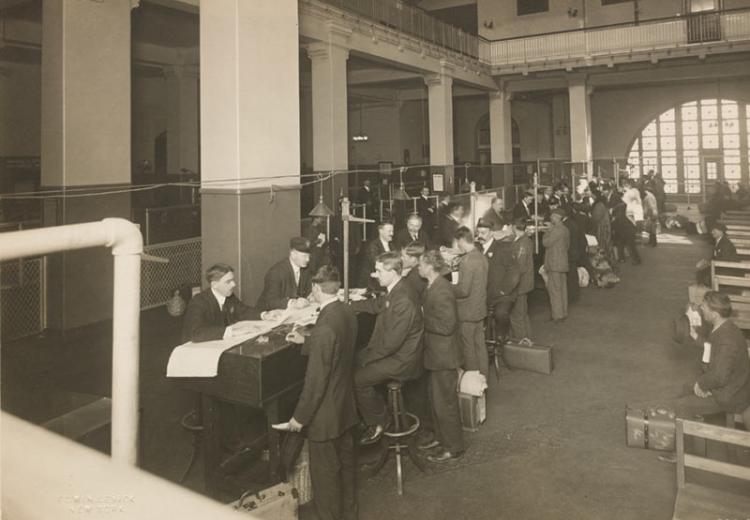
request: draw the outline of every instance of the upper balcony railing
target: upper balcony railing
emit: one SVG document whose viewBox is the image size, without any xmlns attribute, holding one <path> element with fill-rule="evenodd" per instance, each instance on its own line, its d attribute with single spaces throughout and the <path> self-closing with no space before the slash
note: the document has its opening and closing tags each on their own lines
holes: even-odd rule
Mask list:
<svg viewBox="0 0 750 520">
<path fill-rule="evenodd" d="M 584 59 L 683 48 L 710 43 L 725 43 L 750 40 L 750 8 L 698 13 L 633 23 L 627 23 L 492 41 L 480 45 L 480 59 L 495 67 L 540 64 L 549 60 Z"/>
<path fill-rule="evenodd" d="M 452 25 L 442 22 L 425 11 L 414 7 L 397 0 L 322 0 L 323 2 L 360 15 L 387 26 L 475 59 L 479 58 L 479 38 Z"/>
</svg>

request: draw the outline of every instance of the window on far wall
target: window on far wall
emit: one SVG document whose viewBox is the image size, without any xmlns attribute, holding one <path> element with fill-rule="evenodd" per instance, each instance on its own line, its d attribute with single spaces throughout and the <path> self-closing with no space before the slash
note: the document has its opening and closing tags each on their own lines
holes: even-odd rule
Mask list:
<svg viewBox="0 0 750 520">
<path fill-rule="evenodd" d="M 523 15 L 546 12 L 549 11 L 549 0 L 517 0 L 517 13 L 519 16 Z"/>
<path fill-rule="evenodd" d="M 613 4 L 628 3 L 634 1 L 632 0 L 601 0 L 601 2 L 602 6 L 615 5 Z"/>
</svg>

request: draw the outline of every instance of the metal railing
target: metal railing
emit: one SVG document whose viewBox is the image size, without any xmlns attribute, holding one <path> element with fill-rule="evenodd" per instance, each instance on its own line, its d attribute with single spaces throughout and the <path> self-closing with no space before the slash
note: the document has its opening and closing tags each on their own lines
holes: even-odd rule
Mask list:
<svg viewBox="0 0 750 520">
<path fill-rule="evenodd" d="M 33 257 L 7 261 L 0 263 L 0 324 L 1 340 L 7 341 L 37 334 L 42 332 L 46 326 L 46 257 Z"/>
<path fill-rule="evenodd" d="M 132 213 L 132 220 L 140 225 L 144 240 L 144 244 L 149 245 L 200 236 L 201 230 L 201 206 L 189 204 L 159 207 L 133 208 Z"/>
<path fill-rule="evenodd" d="M 322 2 L 365 17 L 389 27 L 431 42 L 435 44 L 474 58 L 479 58 L 480 40 L 478 36 L 467 33 L 459 28 L 441 21 L 423 10 L 409 5 L 397 0 L 321 0 Z"/>
<path fill-rule="evenodd" d="M 488 61 L 493 66 L 500 66 L 538 62 L 549 60 L 572 59 L 642 52 L 664 49 L 671 49 L 710 42 L 730 42 L 750 40 L 750 8 L 698 13 L 646 21 L 638 23 L 631 22 L 627 23 L 514 38 L 481 43 L 480 58 Z"/>
<path fill-rule="evenodd" d="M 201 237 L 146 246 L 143 253 L 154 256 L 168 259 L 169 263 L 149 262 L 143 262 L 141 269 L 141 309 L 145 310 L 163 305 L 173 296 L 175 291 L 186 285 L 192 287 L 201 285 Z"/>
</svg>

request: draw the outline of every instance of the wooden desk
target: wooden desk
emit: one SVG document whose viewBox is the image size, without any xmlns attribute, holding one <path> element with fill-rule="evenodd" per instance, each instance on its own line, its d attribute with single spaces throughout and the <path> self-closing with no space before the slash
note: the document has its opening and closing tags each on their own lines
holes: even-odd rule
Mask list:
<svg viewBox="0 0 750 520">
<path fill-rule="evenodd" d="M 219 402 L 224 401 L 264 410 L 269 441 L 271 483 L 278 483 L 279 434 L 269 426 L 289 417 L 279 418 L 279 400 L 283 397 L 295 398 L 301 391 L 306 368 L 307 358 L 301 355 L 301 346 L 286 342 L 285 337 L 292 326 L 282 326 L 270 333 L 268 343 L 260 343 L 256 340 L 250 340 L 224 352 L 219 360 L 218 375 L 212 378 L 188 378 L 179 380 L 179 385 L 201 394 L 201 409 L 204 428 L 203 437 L 206 492 L 213 497 L 218 497 L 226 476 L 220 467 L 222 460 L 222 435 L 219 417 Z"/>
</svg>

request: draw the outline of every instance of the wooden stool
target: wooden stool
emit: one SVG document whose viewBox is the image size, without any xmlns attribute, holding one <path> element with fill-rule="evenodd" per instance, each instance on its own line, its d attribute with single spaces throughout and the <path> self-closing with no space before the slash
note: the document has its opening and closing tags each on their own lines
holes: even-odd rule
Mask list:
<svg viewBox="0 0 750 520">
<path fill-rule="evenodd" d="M 391 424 L 383 434 L 383 444 L 381 458 L 372 473 L 377 473 L 384 465 L 391 450 L 395 451 L 396 463 L 397 491 L 399 496 L 403 495 L 402 450 L 406 450 L 413 463 L 420 471 L 425 472 L 424 466 L 417 454 L 416 443 L 414 435 L 420 427 L 420 420 L 416 415 L 406 411 L 401 390 L 403 384 L 399 381 L 393 381 L 387 384 L 388 394 L 388 411 L 391 416 Z"/>
<path fill-rule="evenodd" d="M 500 373 L 501 367 L 509 368 L 503 358 L 503 350 L 504 340 L 502 340 L 497 337 L 494 315 L 494 309 L 489 309 L 485 324 L 485 342 L 487 349 L 488 356 L 490 364 L 494 366 L 495 369 L 496 379 L 500 380 Z"/>
</svg>

